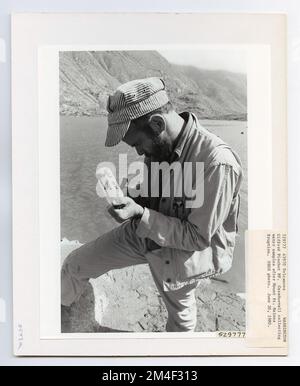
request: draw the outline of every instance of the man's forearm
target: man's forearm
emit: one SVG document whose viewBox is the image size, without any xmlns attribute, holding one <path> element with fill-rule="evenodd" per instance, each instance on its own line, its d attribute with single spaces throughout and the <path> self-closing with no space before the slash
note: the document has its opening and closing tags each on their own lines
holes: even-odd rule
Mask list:
<svg viewBox="0 0 300 386">
<path fill-rule="evenodd" d="M 202 237 L 197 226 L 185 220 L 181 220 L 177 218 L 164 215 L 148 208 L 144 208 L 144 213 L 139 221 L 136 232 L 139 237 L 148 238 L 152 240 L 161 247 L 167 247 L 184 250 L 192 251 L 206 249 L 209 245 L 209 240 L 205 240 L 203 236 Z"/>
</svg>

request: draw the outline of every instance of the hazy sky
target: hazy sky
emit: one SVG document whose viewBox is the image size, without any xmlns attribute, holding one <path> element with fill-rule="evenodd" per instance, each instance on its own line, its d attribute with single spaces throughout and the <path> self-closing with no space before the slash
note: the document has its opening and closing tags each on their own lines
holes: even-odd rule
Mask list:
<svg viewBox="0 0 300 386">
<path fill-rule="evenodd" d="M 226 70 L 234 72 L 246 73 L 246 54 L 242 50 L 224 49 L 217 49 L 210 49 L 177 50 L 159 50 L 158 52 L 164 56 L 169 62 L 179 64 L 188 65 L 192 65 L 202 69 L 217 70 Z"/>
</svg>

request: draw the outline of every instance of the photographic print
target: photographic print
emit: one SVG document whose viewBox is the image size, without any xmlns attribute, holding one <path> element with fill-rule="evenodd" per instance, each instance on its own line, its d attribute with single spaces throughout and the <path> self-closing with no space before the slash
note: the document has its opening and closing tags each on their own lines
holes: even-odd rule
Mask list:
<svg viewBox="0 0 300 386">
<path fill-rule="evenodd" d="M 280 14 L 115 14 L 22 14 L 13 16 L 12 67 L 13 194 L 14 300 L 14 351 L 16 355 L 126 356 L 277 355 L 287 355 L 287 254 L 286 51 L 285 41 L 286 17 Z"/>
<path fill-rule="evenodd" d="M 181 49 L 86 51 L 59 51 L 60 170 L 61 282 L 61 331 L 66 333 L 129 332 L 186 332 L 245 331 L 245 233 L 248 223 L 247 206 L 247 76 L 245 52 L 241 49 L 209 48 Z"/>
</svg>

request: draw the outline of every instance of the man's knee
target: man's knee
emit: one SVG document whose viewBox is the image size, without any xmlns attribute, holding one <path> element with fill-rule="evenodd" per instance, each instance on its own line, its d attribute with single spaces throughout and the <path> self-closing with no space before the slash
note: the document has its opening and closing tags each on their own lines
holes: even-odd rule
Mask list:
<svg viewBox="0 0 300 386">
<path fill-rule="evenodd" d="M 82 275 L 80 261 L 80 256 L 77 252 L 77 250 L 73 250 L 65 259 L 61 269 L 61 304 L 65 306 L 70 306 L 74 302 L 78 300 L 82 293 L 88 281 L 88 278 L 86 278 Z"/>
<path fill-rule="evenodd" d="M 80 264 L 78 256 L 77 250 L 74 250 L 66 257 L 64 261 L 61 269 L 62 275 L 66 275 L 74 277 L 78 277 L 80 273 L 81 269 L 80 268 Z"/>
<path fill-rule="evenodd" d="M 101 260 L 99 257 L 99 247 L 97 250 L 97 245 L 98 239 L 87 243 L 72 251 L 66 258 L 62 266 L 62 272 L 67 275 L 79 280 L 83 280 L 93 278 L 98 276 L 103 273 L 100 269 L 101 265 Z M 95 276 L 96 272 L 98 274 Z"/>
</svg>

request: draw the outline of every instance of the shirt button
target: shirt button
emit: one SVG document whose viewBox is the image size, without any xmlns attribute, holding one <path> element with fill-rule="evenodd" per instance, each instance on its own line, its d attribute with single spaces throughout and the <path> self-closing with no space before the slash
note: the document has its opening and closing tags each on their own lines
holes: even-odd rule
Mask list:
<svg viewBox="0 0 300 386">
<path fill-rule="evenodd" d="M 165 261 L 166 264 L 170 264 L 170 261 L 168 260 Z"/>
<path fill-rule="evenodd" d="M 169 278 L 168 277 L 166 281 L 169 283 L 171 282 L 171 279 Z"/>
</svg>

